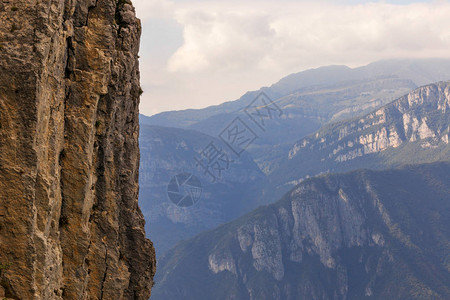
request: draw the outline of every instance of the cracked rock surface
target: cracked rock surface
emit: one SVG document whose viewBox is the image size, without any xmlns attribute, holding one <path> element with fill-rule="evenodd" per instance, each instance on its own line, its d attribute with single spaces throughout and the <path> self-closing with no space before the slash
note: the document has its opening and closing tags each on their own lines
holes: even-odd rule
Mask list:
<svg viewBox="0 0 450 300">
<path fill-rule="evenodd" d="M 0 269 L 0 297 L 19 299 L 149 299 L 156 266 L 153 244 L 145 238 L 144 221 L 138 205 L 138 174 L 139 158 L 138 135 L 139 76 L 138 55 L 141 27 L 130 2 L 122 0 L 46 0 L 14 0 L 0 2 L 0 265 L 8 267 Z"/>
</svg>

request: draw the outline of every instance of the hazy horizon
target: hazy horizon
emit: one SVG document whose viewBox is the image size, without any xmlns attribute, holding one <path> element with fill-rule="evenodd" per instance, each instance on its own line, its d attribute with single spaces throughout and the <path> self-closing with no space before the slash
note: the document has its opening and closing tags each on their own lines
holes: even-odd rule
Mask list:
<svg viewBox="0 0 450 300">
<path fill-rule="evenodd" d="M 257 91 L 261 89 L 270 87 L 278 82 L 283 79 L 292 75 L 297 74 L 311 70 L 316 70 L 329 67 L 347 67 L 351 69 L 356 69 L 360 68 L 365 67 L 372 64 L 381 62 L 398 61 L 407 61 L 412 60 L 410 61 L 431 60 L 450 60 L 450 58 L 442 58 L 431 57 L 427 58 L 417 58 L 419 59 L 411 58 L 398 58 L 386 59 L 370 62 L 370 63 L 352 67 L 347 65 L 340 64 L 327 65 L 319 66 L 314 68 L 310 68 L 287 74 L 279 78 L 275 81 L 263 86 L 260 86 L 252 90 L 245 90 L 239 95 L 235 98 L 231 99 L 225 99 L 224 101 L 216 103 L 208 104 L 204 106 L 198 107 L 189 107 L 177 109 L 164 110 L 153 114 L 147 114 L 141 110 L 140 114 L 149 117 L 163 113 L 177 111 L 183 111 L 193 109 L 202 109 L 214 106 L 218 106 L 227 102 L 231 102 L 236 101 L 246 93 L 248 92 Z"/>
<path fill-rule="evenodd" d="M 141 113 L 151 115 L 164 111 L 206 107 L 237 99 L 247 91 L 270 85 L 289 74 L 328 65 L 346 65 L 350 67 L 362 66 L 379 60 L 401 58 L 450 58 L 448 50 L 450 46 L 450 1 L 288 1 L 266 0 L 262 1 L 178 0 L 133 0 L 137 15 L 142 21 L 143 30 L 140 54 L 141 82 L 144 93 L 141 100 Z"/>
</svg>

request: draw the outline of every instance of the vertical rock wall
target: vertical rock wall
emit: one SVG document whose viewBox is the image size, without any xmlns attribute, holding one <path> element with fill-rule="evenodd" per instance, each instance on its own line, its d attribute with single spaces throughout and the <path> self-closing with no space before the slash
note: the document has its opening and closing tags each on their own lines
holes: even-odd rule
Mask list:
<svg viewBox="0 0 450 300">
<path fill-rule="evenodd" d="M 148 299 L 156 266 L 153 245 L 145 239 L 144 220 L 138 206 L 138 166 L 139 162 L 138 131 L 139 78 L 138 59 L 140 24 L 134 13 L 134 9 L 128 0 L 13 0 L 0 2 L 0 268 L 0 296 L 18 299 Z"/>
</svg>

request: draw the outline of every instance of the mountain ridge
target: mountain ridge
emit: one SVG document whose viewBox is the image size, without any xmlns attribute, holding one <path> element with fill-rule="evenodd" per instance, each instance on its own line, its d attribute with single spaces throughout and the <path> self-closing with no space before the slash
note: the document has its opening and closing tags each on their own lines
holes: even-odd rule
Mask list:
<svg viewBox="0 0 450 300">
<path fill-rule="evenodd" d="M 413 153 L 417 162 L 430 162 L 436 159 L 450 159 L 449 133 L 450 129 L 450 82 L 442 82 L 421 87 L 402 97 L 364 116 L 327 125 L 314 134 L 299 141 L 294 145 L 281 163 L 281 167 L 268 177 L 277 186 L 289 183 L 294 184 L 303 178 L 316 175 L 325 172 L 349 171 L 356 166 L 365 166 L 373 168 L 384 168 L 390 166 L 397 166 L 410 160 L 408 153 Z M 290 168 L 298 165 L 302 168 Z M 292 169 L 287 173 L 288 168 Z"/>
<path fill-rule="evenodd" d="M 367 73 L 363 76 L 372 78 L 375 77 L 386 76 L 381 69 L 388 68 L 401 74 L 408 72 L 408 64 L 413 66 L 417 64 L 417 68 L 432 68 L 439 64 L 439 71 L 432 71 L 424 72 L 416 70 L 415 75 L 422 73 L 446 73 L 441 70 L 448 69 L 444 66 L 450 66 L 450 59 L 392 59 L 390 60 L 383 60 L 374 62 L 364 66 L 352 68 L 344 65 L 336 65 L 324 66 L 306 70 L 288 75 L 284 77 L 277 82 L 268 87 L 263 87 L 259 90 L 246 92 L 240 99 L 228 101 L 200 109 L 189 109 L 163 112 L 150 116 L 141 115 L 144 119 L 142 124 L 153 125 L 159 125 L 173 127 L 179 127 L 174 124 L 168 124 L 162 125 L 162 123 L 157 124 L 150 120 L 160 116 L 172 114 L 180 114 L 199 111 L 209 110 L 213 111 L 218 109 L 221 106 L 231 106 L 231 104 L 241 100 L 253 98 L 259 91 L 263 91 L 269 94 L 269 96 L 281 95 L 285 95 L 299 89 L 311 86 L 329 85 L 330 83 L 335 84 L 342 81 L 350 80 L 361 79 L 361 74 Z M 433 82 L 450 79 L 450 71 L 445 76 L 434 75 L 422 76 L 427 79 L 416 79 L 412 80 L 417 87 Z M 347 78 L 334 71 L 355 71 L 356 74 Z M 237 107 L 234 109 L 225 110 L 225 112 L 235 112 L 243 107 Z M 299 85 L 290 82 L 297 82 L 304 80 L 311 80 Z M 277 92 L 268 92 L 268 89 L 276 87 Z M 322 71 L 329 71 L 331 74 L 324 76 Z M 209 114 L 203 114 L 203 118 L 209 117 Z M 400 70 L 405 69 L 400 72 L 397 66 L 401 66 Z M 318 73 L 318 75 L 311 76 L 312 73 Z M 280 90 L 288 91 L 281 94 Z M 368 68 L 368 71 L 364 71 L 363 68 Z M 428 66 L 431 62 L 433 67 Z M 186 126 L 179 124 L 183 127 L 187 127 Z M 312 81 L 310 77 L 314 78 Z"/>
<path fill-rule="evenodd" d="M 171 112 L 166 112 L 150 117 L 141 116 L 141 123 L 148 124 L 193 129 L 211 135 L 215 135 L 223 130 L 225 126 L 238 116 L 246 117 L 244 112 L 261 91 L 269 97 L 280 107 L 283 113 L 280 117 L 267 120 L 269 124 L 254 143 L 247 148 L 263 172 L 269 174 L 281 163 L 279 153 L 286 151 L 298 140 L 316 131 L 326 124 L 353 117 L 363 115 L 396 99 L 424 84 L 450 79 L 450 59 L 423 59 L 421 60 L 393 60 L 376 62 L 363 67 L 351 68 L 340 66 L 330 66 L 305 71 L 287 76 L 271 86 L 262 88 L 257 91 L 247 92 L 240 99 L 202 109 Z M 273 147 L 277 147 L 277 151 L 273 151 Z"/>
<path fill-rule="evenodd" d="M 156 300 L 177 297 L 185 299 L 261 299 L 446 299 L 450 294 L 450 267 L 448 260 L 450 233 L 448 224 L 450 208 L 450 162 L 442 162 L 430 164 L 405 166 L 399 169 L 379 171 L 359 170 L 343 174 L 323 175 L 304 181 L 274 204 L 260 208 L 232 222 L 181 243 L 160 260 L 160 272 L 157 276 L 154 296 Z M 186 273 L 195 270 L 195 278 L 188 278 Z M 207 285 L 195 284 L 200 281 Z"/>
</svg>

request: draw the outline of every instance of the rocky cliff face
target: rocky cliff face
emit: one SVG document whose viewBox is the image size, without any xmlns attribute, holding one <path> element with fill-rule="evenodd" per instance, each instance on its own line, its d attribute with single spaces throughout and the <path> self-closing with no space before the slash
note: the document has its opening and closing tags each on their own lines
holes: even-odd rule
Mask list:
<svg viewBox="0 0 450 300">
<path fill-rule="evenodd" d="M 386 171 L 358 171 L 347 174 L 322 176 L 306 180 L 288 193 L 284 198 L 272 205 L 258 209 L 243 217 L 209 232 L 204 233 L 173 248 L 160 261 L 160 270 L 154 292 L 154 299 L 210 299 L 261 300 L 332 299 L 337 300 L 384 299 L 450 299 L 449 233 L 450 163 L 427 164 Z"/>
<path fill-rule="evenodd" d="M 387 106 L 383 107 L 364 117 L 351 122 L 347 122 L 335 128 L 331 132 L 325 129 L 310 138 L 305 138 L 294 146 L 289 153 L 289 159 L 294 158 L 301 149 L 305 148 L 311 151 L 327 149 L 329 153 L 327 159 L 332 159 L 337 162 L 342 162 L 354 159 L 361 156 L 384 151 L 390 148 L 397 148 L 406 142 L 413 142 L 420 141 L 421 148 L 430 148 L 448 144 L 450 132 L 449 120 L 450 102 L 450 83 L 441 82 L 441 83 L 425 86 L 403 97 Z"/>
<path fill-rule="evenodd" d="M 138 132 L 139 74 L 137 57 L 140 33 L 140 24 L 129 1 L 105 0 L 80 1 L 76 0 L 56 1 L 34 1 L 17 0 L 0 2 L 0 260 L 1 265 L 0 296 L 19 299 L 148 299 L 156 266 L 153 244 L 145 238 L 144 221 L 138 206 L 138 167 L 139 163 Z"/>
</svg>

